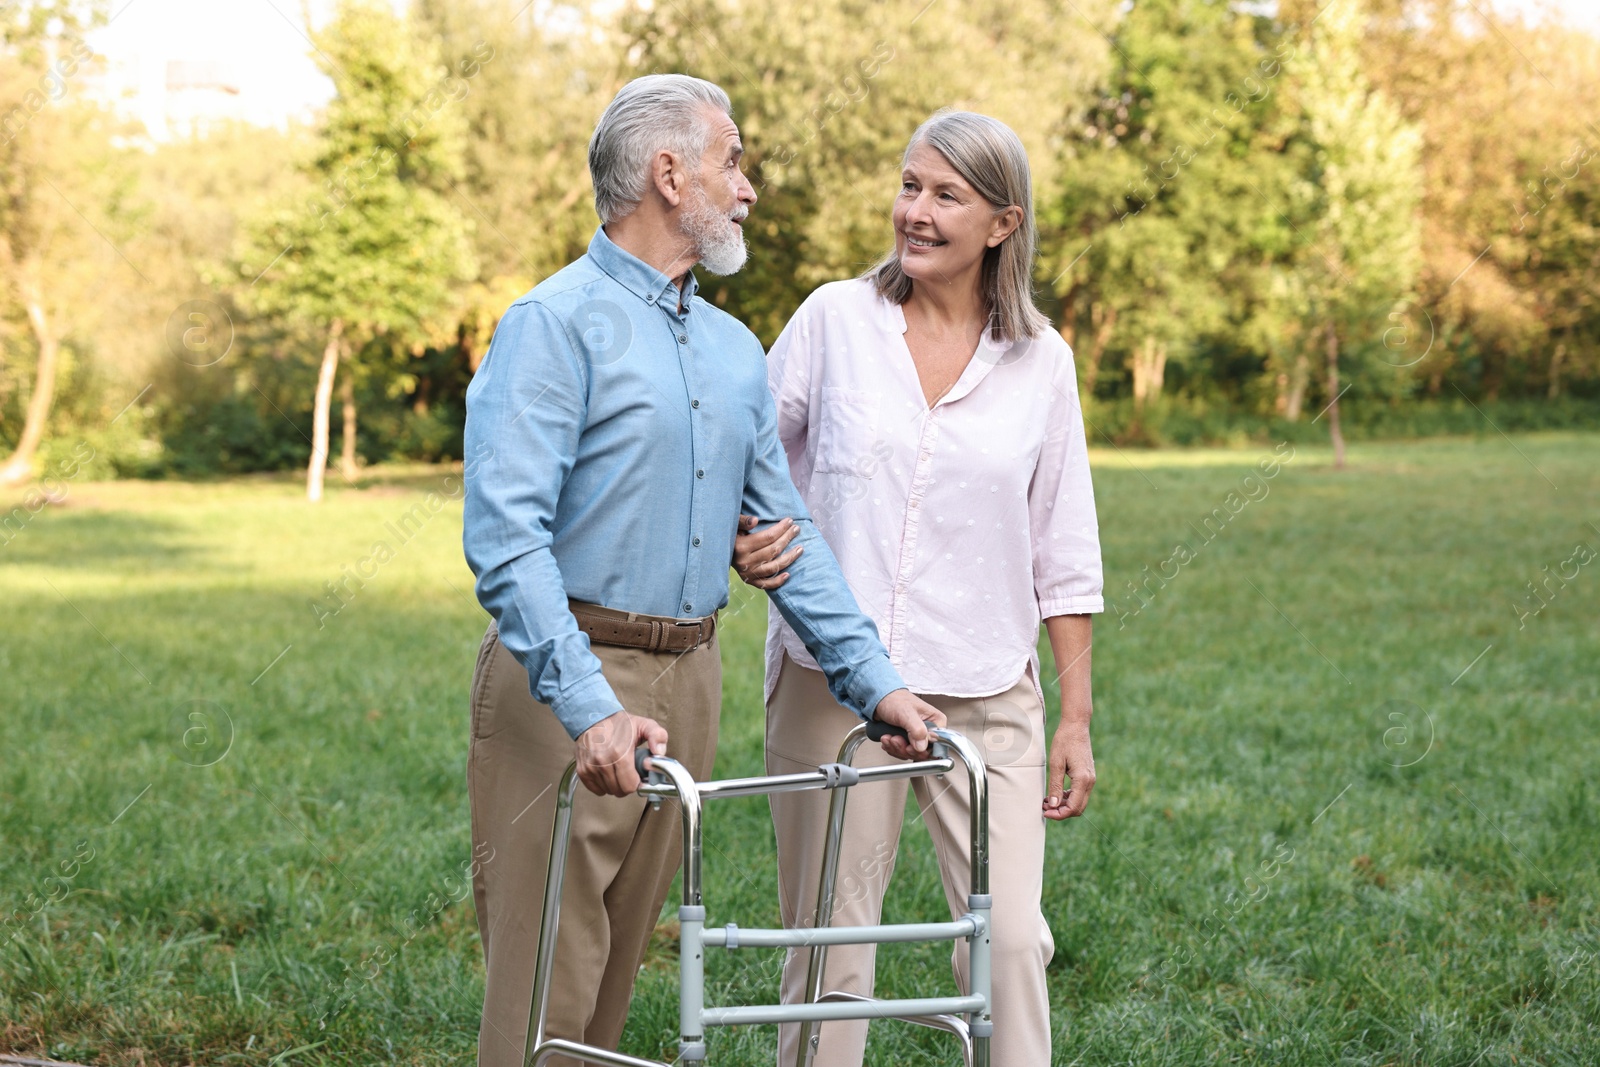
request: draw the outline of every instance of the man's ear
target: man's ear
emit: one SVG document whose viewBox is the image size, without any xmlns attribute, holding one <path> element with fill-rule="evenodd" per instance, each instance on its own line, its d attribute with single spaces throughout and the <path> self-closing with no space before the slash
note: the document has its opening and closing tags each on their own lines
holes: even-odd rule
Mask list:
<svg viewBox="0 0 1600 1067">
<path fill-rule="evenodd" d="M 997 247 L 1019 227 L 1022 221 L 1023 214 L 1021 208 L 1015 205 L 1011 205 L 995 216 L 990 235 L 986 242 L 988 247 Z"/>
<path fill-rule="evenodd" d="M 651 163 L 651 178 L 653 186 L 669 208 L 675 208 L 679 206 L 689 183 L 689 175 L 681 160 L 670 151 L 663 149 L 655 154 Z"/>
</svg>

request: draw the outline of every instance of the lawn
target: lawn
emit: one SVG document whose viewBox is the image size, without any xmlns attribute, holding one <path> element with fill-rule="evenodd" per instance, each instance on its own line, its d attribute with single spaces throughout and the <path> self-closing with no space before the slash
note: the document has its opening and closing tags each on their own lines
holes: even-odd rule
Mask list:
<svg viewBox="0 0 1600 1067">
<path fill-rule="evenodd" d="M 1355 448 L 1349 471 L 1332 472 L 1325 452 L 1303 446 L 1269 478 L 1246 479 L 1269 450 L 1093 454 L 1112 613 L 1099 620 L 1094 658 L 1098 784 L 1087 817 L 1051 829 L 1046 910 L 1058 944 L 1051 972 L 1058 1064 L 1600 1064 L 1600 789 L 1589 780 L 1600 759 L 1600 434 L 1485 436 Z M 464 778 L 467 688 L 484 622 L 460 550 L 460 505 L 447 469 L 383 469 L 309 507 L 290 477 L 207 483 L 78 483 L 0 540 L 0 1018 L 3 1049 L 93 1065 L 471 1063 L 483 972 L 462 874 L 470 859 Z M 711 924 L 775 922 L 773 850 L 763 801 L 720 801 L 708 829 L 707 898 Z M 737 587 L 726 618 L 722 776 L 760 770 L 762 596 Z M 675 964 L 666 924 L 640 983 L 624 1046 L 637 1054 L 670 1056 L 676 1040 Z M 908 824 L 889 917 L 938 916 L 941 898 L 924 833 Z M 906 996 L 949 989 L 948 947 L 898 947 L 881 954 L 880 992 Z M 709 959 L 716 999 L 753 1002 L 776 992 L 777 953 L 742 952 Z M 878 1023 L 868 1062 L 957 1064 L 954 1045 L 936 1033 Z M 713 1064 L 770 1064 L 773 1030 L 712 1033 Z M 368 574 L 342 607 L 326 584 Z"/>
</svg>

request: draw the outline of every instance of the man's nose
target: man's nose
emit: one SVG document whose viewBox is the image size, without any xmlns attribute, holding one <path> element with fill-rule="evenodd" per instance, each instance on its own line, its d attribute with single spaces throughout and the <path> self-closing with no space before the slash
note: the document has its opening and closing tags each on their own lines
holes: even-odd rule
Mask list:
<svg viewBox="0 0 1600 1067">
<path fill-rule="evenodd" d="M 748 206 L 754 204 L 757 199 L 757 193 L 746 175 L 740 169 L 739 174 L 739 186 L 736 194 L 738 201 Z"/>
</svg>

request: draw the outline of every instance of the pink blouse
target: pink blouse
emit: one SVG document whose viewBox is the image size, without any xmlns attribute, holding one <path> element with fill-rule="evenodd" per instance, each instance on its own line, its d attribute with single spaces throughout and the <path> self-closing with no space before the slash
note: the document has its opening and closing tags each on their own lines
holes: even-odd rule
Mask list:
<svg viewBox="0 0 1600 1067">
<path fill-rule="evenodd" d="M 902 308 L 879 298 L 869 280 L 853 279 L 823 285 L 802 304 L 768 354 L 769 386 L 776 400 L 778 427 L 796 486 L 864 611 L 874 620 L 892 661 L 915 693 L 971 697 L 995 695 L 1015 685 L 1030 662 L 1038 678 L 1036 651 L 1041 617 L 1103 612 L 1102 573 L 1096 514 L 1071 349 L 1054 330 L 1015 344 L 985 338 L 956 384 L 929 410 L 905 338 Z M 810 669 L 818 666 L 774 608 L 769 606 L 765 696 L 771 697 L 782 652 Z"/>
</svg>

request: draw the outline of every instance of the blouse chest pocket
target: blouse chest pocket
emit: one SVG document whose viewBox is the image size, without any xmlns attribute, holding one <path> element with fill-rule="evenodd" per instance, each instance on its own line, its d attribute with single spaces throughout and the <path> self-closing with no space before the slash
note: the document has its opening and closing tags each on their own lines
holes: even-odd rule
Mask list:
<svg viewBox="0 0 1600 1067">
<path fill-rule="evenodd" d="M 881 394 L 875 391 L 825 387 L 821 390 L 814 469 L 818 473 L 837 473 L 860 475 L 864 465 L 870 463 L 876 451 L 874 445 L 882 435 L 879 426 Z"/>
</svg>

